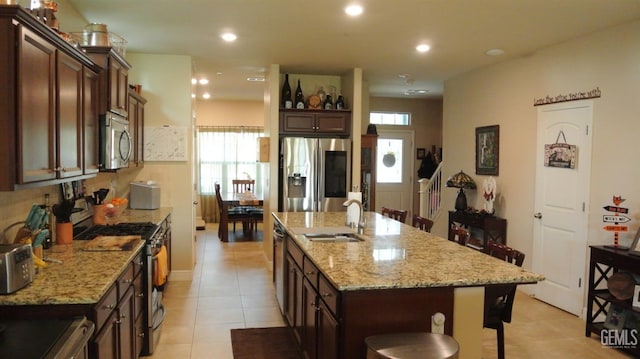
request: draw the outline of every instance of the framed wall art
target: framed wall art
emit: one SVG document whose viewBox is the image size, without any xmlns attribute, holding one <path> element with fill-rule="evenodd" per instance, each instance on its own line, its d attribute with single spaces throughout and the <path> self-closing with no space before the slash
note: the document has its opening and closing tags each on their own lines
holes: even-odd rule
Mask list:
<svg viewBox="0 0 640 359">
<path fill-rule="evenodd" d="M 493 175 L 497 176 L 499 173 L 499 125 L 479 127 L 476 128 L 475 160 L 476 174 L 481 175 Z"/>
<path fill-rule="evenodd" d="M 416 152 L 416 157 L 419 161 L 420 160 L 426 157 L 426 149 L 424 148 L 418 148 Z"/>
</svg>

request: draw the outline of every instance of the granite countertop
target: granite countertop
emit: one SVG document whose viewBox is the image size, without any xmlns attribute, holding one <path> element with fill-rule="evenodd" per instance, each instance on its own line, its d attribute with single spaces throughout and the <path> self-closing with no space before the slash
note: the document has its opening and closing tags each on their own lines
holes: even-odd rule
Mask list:
<svg viewBox="0 0 640 359">
<path fill-rule="evenodd" d="M 399 288 L 484 286 L 513 283 L 521 284 L 538 282 L 544 280 L 543 276 L 526 270 L 468 247 L 463 247 L 456 243 L 372 212 L 364 212 L 368 223 L 363 236 L 364 241 L 356 242 L 314 242 L 299 233 L 303 228 L 344 227 L 346 212 L 281 212 L 272 214 L 276 220 L 285 226 L 288 233 L 339 291 Z"/>
<path fill-rule="evenodd" d="M 121 274 L 125 271 L 127 264 L 131 262 L 145 244 L 142 240 L 129 251 L 88 251 L 82 250 L 88 241 L 74 240 L 72 244 L 66 245 L 56 245 L 43 251 L 45 258 L 60 259 L 62 263 L 49 262 L 47 267 L 38 269 L 33 282 L 26 287 L 11 294 L 0 295 L 0 305 L 8 306 L 13 305 L 50 305 L 73 304 L 96 304 Z M 119 222 L 151 222 L 159 224 L 171 213 L 171 208 L 164 207 L 156 210 L 137 210 L 125 209 L 119 218 Z"/>
</svg>

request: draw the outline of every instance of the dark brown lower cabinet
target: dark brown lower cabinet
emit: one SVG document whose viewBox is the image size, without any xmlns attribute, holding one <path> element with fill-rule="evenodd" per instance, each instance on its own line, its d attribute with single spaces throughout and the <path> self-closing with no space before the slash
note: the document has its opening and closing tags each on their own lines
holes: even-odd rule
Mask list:
<svg viewBox="0 0 640 359">
<path fill-rule="evenodd" d="M 342 291 L 337 290 L 328 278 L 298 246 L 293 238 L 287 237 L 285 242 L 287 254 L 284 271 L 287 275 L 286 285 L 285 316 L 297 340 L 304 358 L 309 359 L 357 359 L 366 357 L 364 339 L 368 336 L 385 333 L 420 331 L 429 332 L 431 328 L 430 319 L 433 314 L 440 312 L 448 319 L 445 323 L 445 333 L 449 335 L 453 334 L 453 305 L 454 291 L 452 287 L 434 288 L 399 288 L 364 290 Z"/>
<path fill-rule="evenodd" d="M 134 291 L 132 287 L 129 287 L 124 295 L 119 301 L 119 303 L 95 340 L 95 344 L 99 359 L 132 359 L 139 357 L 139 350 L 136 354 L 136 323 L 134 319 L 135 312 L 134 299 Z"/>
</svg>

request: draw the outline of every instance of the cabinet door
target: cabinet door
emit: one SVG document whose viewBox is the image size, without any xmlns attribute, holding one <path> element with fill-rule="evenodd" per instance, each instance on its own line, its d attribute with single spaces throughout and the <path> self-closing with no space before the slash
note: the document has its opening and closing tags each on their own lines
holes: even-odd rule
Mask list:
<svg viewBox="0 0 640 359">
<path fill-rule="evenodd" d="M 82 157 L 83 153 L 82 142 L 82 133 L 83 129 L 82 116 L 82 103 L 81 98 L 83 87 L 83 65 L 63 52 L 58 51 L 57 71 L 58 87 L 56 92 L 58 101 L 58 132 L 57 147 L 58 167 L 59 178 L 65 178 L 82 175 L 83 171 Z"/>
<path fill-rule="evenodd" d="M 126 68 L 116 60 L 113 58 L 109 58 L 109 94 L 108 101 L 110 110 L 126 116 L 126 108 L 128 80 L 128 72 Z"/>
<path fill-rule="evenodd" d="M 119 359 L 133 359 L 137 358 L 135 351 L 136 340 L 135 335 L 136 332 L 135 327 L 134 302 L 133 290 L 130 287 L 118 306 L 117 314 L 118 312 L 118 339 Z"/>
<path fill-rule="evenodd" d="M 326 113 L 320 112 L 316 114 L 315 128 L 316 132 L 331 134 L 339 134 L 348 135 L 350 132 L 350 126 L 349 115 L 345 113 L 339 112 L 328 112 Z"/>
<path fill-rule="evenodd" d="M 302 342 L 303 326 L 302 305 L 303 307 L 302 296 L 303 276 L 302 271 L 300 268 L 291 257 L 287 255 L 287 273 L 287 296 L 285 302 L 285 315 L 290 325 L 293 329 L 294 336 L 300 345 Z"/>
<path fill-rule="evenodd" d="M 317 321 L 317 351 L 318 349 L 317 358 L 320 359 L 333 359 L 338 357 L 338 337 L 339 333 L 338 322 L 333 316 L 325 304 L 321 300 L 319 302 Z"/>
<path fill-rule="evenodd" d="M 303 330 L 302 337 L 302 351 L 305 358 L 316 358 L 317 346 L 316 326 L 318 305 L 317 302 L 318 300 L 315 289 L 311 283 L 305 278 L 303 281 L 302 292 L 302 319 L 303 321 L 302 326 Z"/>
<path fill-rule="evenodd" d="M 118 359 L 117 329 L 118 325 L 116 322 L 117 318 L 116 317 L 117 313 L 114 311 L 110 318 L 106 322 L 102 329 L 96 336 L 94 342 L 94 346 L 97 354 L 97 358 L 102 359 Z"/>
<path fill-rule="evenodd" d="M 55 137 L 55 57 L 56 51 L 55 47 L 34 33 L 23 27 L 20 28 L 19 56 L 18 60 L 19 86 L 18 106 L 20 115 L 18 127 L 18 183 L 22 184 L 56 178 Z"/>
<path fill-rule="evenodd" d="M 282 115 L 280 126 L 280 132 L 284 134 L 300 134 L 311 133 L 316 130 L 315 123 L 315 117 L 312 113 L 296 112 L 290 113 L 285 111 Z"/>
<path fill-rule="evenodd" d="M 84 77 L 82 99 L 83 113 L 83 142 L 84 154 L 83 158 L 84 168 L 84 174 L 98 173 L 100 164 L 99 161 L 99 120 L 98 116 L 99 96 L 99 78 L 97 73 L 85 68 L 84 71 Z"/>
</svg>

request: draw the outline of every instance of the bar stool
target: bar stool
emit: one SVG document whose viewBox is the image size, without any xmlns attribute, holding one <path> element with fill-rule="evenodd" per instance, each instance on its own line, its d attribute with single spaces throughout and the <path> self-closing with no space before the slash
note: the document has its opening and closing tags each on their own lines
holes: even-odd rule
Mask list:
<svg viewBox="0 0 640 359">
<path fill-rule="evenodd" d="M 448 335 L 422 332 L 416 332 L 412 333 L 404 333 L 376 335 L 365 338 L 365 343 L 367 346 L 367 352 L 366 359 L 453 359 L 458 358 L 459 345 L 455 339 Z"/>
</svg>

